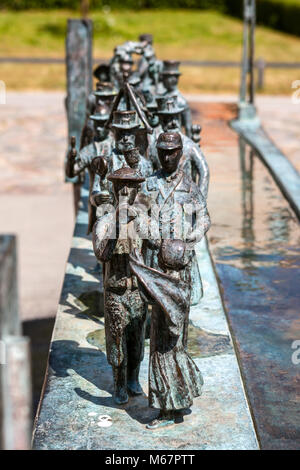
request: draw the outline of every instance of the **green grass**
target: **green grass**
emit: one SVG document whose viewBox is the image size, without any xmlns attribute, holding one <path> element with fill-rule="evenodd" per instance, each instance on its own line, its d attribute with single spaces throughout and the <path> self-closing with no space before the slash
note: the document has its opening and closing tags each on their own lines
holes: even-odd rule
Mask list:
<svg viewBox="0 0 300 470">
<path fill-rule="evenodd" d="M 110 58 L 114 46 L 128 39 L 135 40 L 141 32 L 152 32 L 155 39 L 155 48 L 159 58 L 194 60 L 239 60 L 241 56 L 242 21 L 212 11 L 190 10 L 142 10 L 136 11 L 122 10 L 107 12 L 95 11 L 90 14 L 94 22 L 94 56 Z M 49 10 L 45 11 L 0 12 L 0 56 L 38 56 L 63 57 L 67 17 L 76 17 L 76 13 L 63 10 Z M 275 61 L 299 61 L 300 38 L 258 26 L 256 40 L 256 56 Z M 61 88 L 64 83 L 63 77 L 59 78 L 59 66 L 52 80 L 45 72 L 45 67 L 39 66 L 25 66 L 5 64 L 0 66 L 0 79 L 6 79 L 8 87 L 17 88 L 21 85 L 26 88 Z M 231 83 L 226 83 L 226 77 L 232 81 L 232 72 L 218 70 L 222 80 L 218 87 L 214 86 L 211 90 L 224 90 L 231 89 Z M 283 87 L 290 91 L 290 83 L 296 72 L 285 71 L 287 84 L 280 83 L 278 88 L 282 93 Z M 212 71 L 204 69 L 209 83 Z M 39 70 L 43 70 L 42 77 L 39 81 Z M 208 82 L 204 89 L 210 88 Z M 192 73 L 194 83 L 195 77 L 194 71 Z M 189 84 L 186 78 L 183 83 Z"/>
<path fill-rule="evenodd" d="M 300 0 L 271 0 L 275 3 L 281 3 L 290 5 L 294 5 L 299 6 L 300 4 Z"/>
</svg>

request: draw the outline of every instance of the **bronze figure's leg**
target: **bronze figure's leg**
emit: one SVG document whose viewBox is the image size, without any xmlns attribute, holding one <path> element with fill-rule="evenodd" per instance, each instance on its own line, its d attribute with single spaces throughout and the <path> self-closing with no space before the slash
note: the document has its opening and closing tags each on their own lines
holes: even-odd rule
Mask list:
<svg viewBox="0 0 300 470">
<path fill-rule="evenodd" d="M 127 328 L 127 348 L 128 354 L 127 377 L 127 388 L 131 395 L 141 395 L 143 392 L 142 388 L 139 382 L 139 377 L 140 365 L 143 359 L 144 353 L 145 324 L 146 310 L 144 303 L 141 299 L 137 290 L 131 300 L 133 303 L 132 307 L 135 311 L 135 318 L 131 320 L 130 324 Z"/>
<path fill-rule="evenodd" d="M 127 386 L 127 376 L 126 378 L 127 366 L 125 359 L 120 366 L 114 366 L 112 367 L 113 371 L 114 383 L 114 400 L 116 404 L 120 405 L 124 404 L 128 402 Z"/>
<path fill-rule="evenodd" d="M 128 402 L 127 385 L 127 364 L 128 354 L 124 319 L 126 314 L 121 296 L 111 292 L 107 292 L 105 298 L 105 322 L 106 344 L 107 357 L 108 361 L 112 366 L 114 381 L 114 401 L 119 405 L 124 404 Z"/>
<path fill-rule="evenodd" d="M 137 395 L 141 395 L 143 392 L 142 388 L 139 382 L 139 378 L 140 364 L 135 368 L 128 368 L 127 371 L 127 388 L 131 395 L 135 396 Z"/>
</svg>

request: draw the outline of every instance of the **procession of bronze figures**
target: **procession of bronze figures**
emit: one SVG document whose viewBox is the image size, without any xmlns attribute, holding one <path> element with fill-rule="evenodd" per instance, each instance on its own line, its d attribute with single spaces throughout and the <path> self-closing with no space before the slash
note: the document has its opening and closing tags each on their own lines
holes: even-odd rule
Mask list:
<svg viewBox="0 0 300 470">
<path fill-rule="evenodd" d="M 145 337 L 150 337 L 149 382 L 149 406 L 158 410 L 157 418 L 146 425 L 149 430 L 176 424 L 177 417 L 192 405 L 194 398 L 200 396 L 203 380 L 201 373 L 187 351 L 188 328 L 190 307 L 200 302 L 203 294 L 200 270 L 194 247 L 205 235 L 210 225 L 206 204 L 209 180 L 209 168 L 200 146 L 201 127 L 192 123 L 192 115 L 188 103 L 178 88 L 180 63 L 176 61 L 161 61 L 156 58 L 151 34 L 142 34 L 137 42 L 128 41 L 115 48 L 110 64 L 100 64 L 94 71 L 96 88 L 87 99 L 86 120 L 79 143 L 72 137 L 65 171 L 69 178 L 89 172 L 89 210 L 88 233 L 92 233 L 95 255 L 101 267 L 104 287 L 104 311 L 107 359 L 112 368 L 114 383 L 114 400 L 117 405 L 127 404 L 129 397 L 143 394 L 139 379 L 140 364 L 143 359 Z"/>
</svg>

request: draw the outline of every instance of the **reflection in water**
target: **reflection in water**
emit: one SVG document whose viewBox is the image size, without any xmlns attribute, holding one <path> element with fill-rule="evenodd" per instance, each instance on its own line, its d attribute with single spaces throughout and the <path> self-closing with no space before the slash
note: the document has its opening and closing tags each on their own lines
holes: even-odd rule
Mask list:
<svg viewBox="0 0 300 470">
<path fill-rule="evenodd" d="M 242 222 L 242 236 L 249 248 L 252 248 L 255 240 L 253 225 L 253 166 L 254 162 L 253 155 L 253 150 L 248 147 L 243 139 L 239 138 L 240 162 L 241 175 L 242 206 L 243 221 Z"/>
<path fill-rule="evenodd" d="M 274 242 L 278 243 L 283 242 L 288 242 L 289 240 L 290 226 L 290 222 L 292 217 L 288 208 L 284 207 L 278 207 L 268 215 L 268 223 L 270 232 L 270 236 L 269 238 L 270 242 Z"/>
<path fill-rule="evenodd" d="M 239 138 L 239 159 L 242 215 L 240 232 L 241 236 L 242 247 L 239 251 L 235 261 L 239 258 L 244 267 L 252 268 L 258 261 L 267 260 L 267 256 L 270 263 L 278 261 L 278 256 L 282 255 L 287 245 L 291 245 L 292 249 L 296 249 L 297 243 L 296 241 L 299 236 L 297 229 L 297 221 L 295 216 L 271 177 L 264 166 L 251 147 L 241 138 Z M 237 243 L 236 246 L 232 246 L 232 253 L 236 253 Z"/>
<path fill-rule="evenodd" d="M 254 207 L 253 204 L 253 171 L 254 157 L 253 150 L 248 146 L 242 138 L 239 138 L 240 167 L 241 175 L 241 186 L 242 208 L 242 225 L 241 236 L 245 243 L 245 247 L 241 254 L 241 260 L 245 267 L 252 267 L 253 249 L 255 241 L 255 236 L 253 226 Z"/>
</svg>

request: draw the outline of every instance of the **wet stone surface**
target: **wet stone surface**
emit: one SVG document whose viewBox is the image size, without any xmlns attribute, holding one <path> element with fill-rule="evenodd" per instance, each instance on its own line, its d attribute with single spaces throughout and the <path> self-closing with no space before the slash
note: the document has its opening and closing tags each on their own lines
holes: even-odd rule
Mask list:
<svg viewBox="0 0 300 470">
<path fill-rule="evenodd" d="M 265 167 L 256 155 L 233 135 L 232 146 L 222 151 L 212 150 L 210 163 L 212 173 L 219 182 L 218 191 L 212 183 L 210 197 L 210 210 L 214 213 L 213 226 L 209 234 L 210 245 L 223 291 L 225 304 L 233 333 L 240 356 L 247 391 L 256 424 L 261 447 L 265 449 L 300 449 L 300 412 L 299 401 L 300 379 L 300 365 L 293 362 L 293 342 L 300 339 L 299 305 L 300 255 L 299 245 L 300 237 L 299 222 Z M 218 209 L 220 192 L 227 210 L 222 211 Z"/>
</svg>

